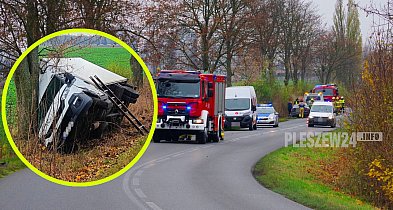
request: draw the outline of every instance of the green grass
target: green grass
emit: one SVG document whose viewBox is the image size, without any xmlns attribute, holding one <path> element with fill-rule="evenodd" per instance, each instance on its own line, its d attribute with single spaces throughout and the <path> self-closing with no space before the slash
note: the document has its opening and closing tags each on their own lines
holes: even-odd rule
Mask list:
<svg viewBox="0 0 393 210">
<path fill-rule="evenodd" d="M 127 50 L 122 47 L 86 47 L 84 48 L 74 48 L 69 50 L 69 52 L 66 52 L 65 57 L 80 57 L 95 64 L 107 69 L 111 71 L 127 78 L 132 78 L 132 73 L 129 60 L 131 55 Z M 42 52 L 42 57 L 45 57 L 45 51 Z"/>
<path fill-rule="evenodd" d="M 285 196 L 290 199 L 309 207 L 316 209 L 375 209 L 374 207 L 356 198 L 335 190 L 330 186 L 326 184 L 314 174 L 322 174 L 325 172 L 320 167 L 321 161 L 327 161 L 333 163 L 337 155 L 338 149 L 328 148 L 304 148 L 284 147 L 262 158 L 256 165 L 254 171 L 254 175 L 261 184 L 270 189 Z"/>
<path fill-rule="evenodd" d="M 26 167 L 20 160 L 18 157 L 11 157 L 13 158 L 8 158 L 0 160 L 0 163 L 6 163 L 5 165 L 1 166 L 0 167 L 0 178 L 4 177 L 10 174 Z"/>
<path fill-rule="evenodd" d="M 0 145 L 2 153 L 2 159 L 0 159 L 0 163 L 5 165 L 0 165 L 0 178 L 10 174 L 16 171 L 26 167 L 20 160 L 13 152 L 7 139 L 4 131 L 2 119 L 0 114 Z M 16 93 L 15 86 L 12 82 L 8 92 L 9 96 L 11 96 L 7 102 L 7 106 L 10 106 L 15 108 L 16 100 Z M 2 90 L 0 90 L 0 96 L 1 98 L 1 94 Z M 12 121 L 8 123 L 13 123 Z"/>
</svg>

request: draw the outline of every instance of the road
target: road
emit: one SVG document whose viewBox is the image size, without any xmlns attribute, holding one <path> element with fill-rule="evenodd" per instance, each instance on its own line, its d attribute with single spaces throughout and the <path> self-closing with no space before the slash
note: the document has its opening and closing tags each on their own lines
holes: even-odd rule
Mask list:
<svg viewBox="0 0 393 210">
<path fill-rule="evenodd" d="M 260 128 L 256 131 L 225 131 L 225 140 L 218 143 L 209 143 L 204 145 L 185 143 L 152 143 L 140 161 L 130 170 L 120 177 L 110 182 L 98 186 L 83 188 L 64 187 L 47 181 L 39 177 L 27 169 L 20 171 L 0 180 L 0 209 L 7 209 L 305 209 L 307 208 L 259 185 L 252 175 L 252 168 L 261 157 L 283 146 L 286 132 L 315 131 L 327 131 L 331 128 L 307 128 L 305 119 L 298 119 L 281 123 L 279 128 Z"/>
</svg>

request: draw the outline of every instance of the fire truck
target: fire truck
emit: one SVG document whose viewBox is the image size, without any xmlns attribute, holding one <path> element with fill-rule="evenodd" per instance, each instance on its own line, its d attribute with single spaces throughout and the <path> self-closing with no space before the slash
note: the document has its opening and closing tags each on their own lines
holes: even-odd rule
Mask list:
<svg viewBox="0 0 393 210">
<path fill-rule="evenodd" d="M 331 102 L 333 101 L 333 97 L 338 97 L 339 95 L 339 93 L 338 88 L 336 84 L 328 84 L 324 85 L 317 85 L 313 88 L 312 93 L 322 93 L 323 95 L 324 101 L 327 101 Z"/>
<path fill-rule="evenodd" d="M 198 71 L 170 70 L 161 70 L 157 75 L 155 79 L 158 99 L 158 117 L 156 127 L 153 138 L 153 141 L 157 143 L 162 140 L 171 141 L 176 141 L 180 140 L 193 141 L 203 144 L 210 141 L 217 142 L 225 137 L 223 132 L 225 116 L 225 99 L 226 77 L 222 75 L 209 74 L 205 74 Z"/>
</svg>

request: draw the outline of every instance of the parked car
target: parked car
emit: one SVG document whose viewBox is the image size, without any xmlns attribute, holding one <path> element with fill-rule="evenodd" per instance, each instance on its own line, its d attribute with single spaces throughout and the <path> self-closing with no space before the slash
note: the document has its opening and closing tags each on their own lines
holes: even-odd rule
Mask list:
<svg viewBox="0 0 393 210">
<path fill-rule="evenodd" d="M 274 108 L 272 104 L 259 104 L 257 107 L 257 125 L 271 125 L 274 127 L 278 127 L 279 125 L 279 114 Z"/>
</svg>

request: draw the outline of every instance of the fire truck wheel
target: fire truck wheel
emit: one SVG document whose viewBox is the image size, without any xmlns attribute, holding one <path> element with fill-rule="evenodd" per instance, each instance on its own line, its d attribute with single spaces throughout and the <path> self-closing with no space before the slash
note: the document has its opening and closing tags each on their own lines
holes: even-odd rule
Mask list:
<svg viewBox="0 0 393 210">
<path fill-rule="evenodd" d="M 156 143 L 160 143 L 160 139 L 157 135 L 153 135 L 153 142 Z"/>
<path fill-rule="evenodd" d="M 199 132 L 196 136 L 196 139 L 199 144 L 205 144 L 207 140 L 207 136 L 206 131 L 201 131 L 203 132 Z"/>
</svg>

